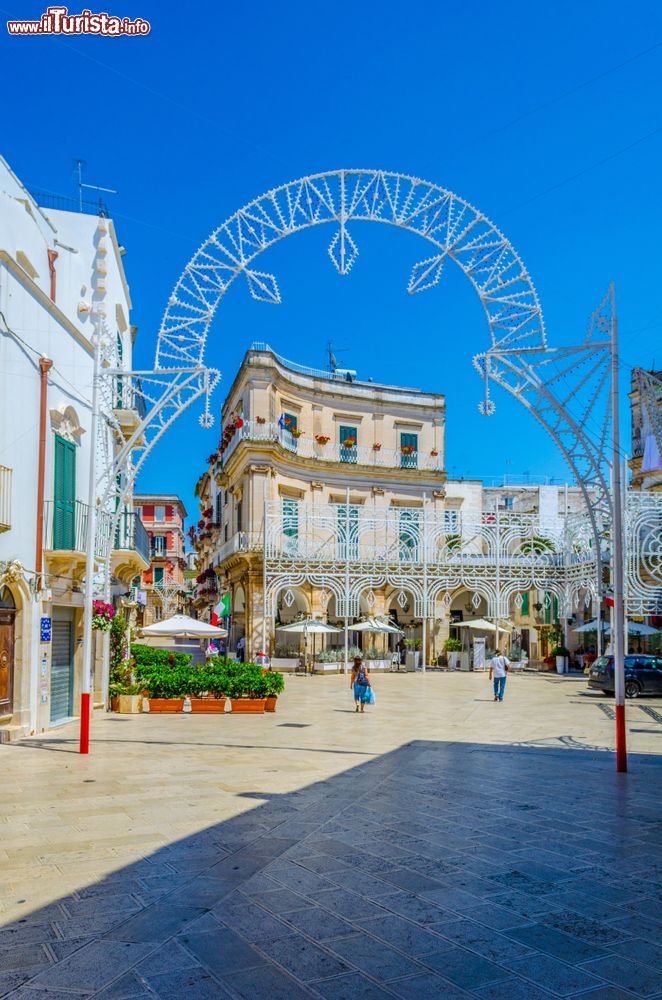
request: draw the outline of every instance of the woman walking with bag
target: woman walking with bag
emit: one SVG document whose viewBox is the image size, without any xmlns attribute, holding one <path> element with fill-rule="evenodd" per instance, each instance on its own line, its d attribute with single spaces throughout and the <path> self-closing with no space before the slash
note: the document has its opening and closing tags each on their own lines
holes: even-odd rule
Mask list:
<svg viewBox="0 0 662 1000">
<path fill-rule="evenodd" d="M 365 704 L 369 703 L 369 699 L 371 690 L 371 685 L 369 669 L 363 662 L 361 656 L 354 656 L 353 666 L 350 683 L 350 688 L 353 688 L 354 698 L 356 705 L 355 711 L 363 713 Z"/>
</svg>

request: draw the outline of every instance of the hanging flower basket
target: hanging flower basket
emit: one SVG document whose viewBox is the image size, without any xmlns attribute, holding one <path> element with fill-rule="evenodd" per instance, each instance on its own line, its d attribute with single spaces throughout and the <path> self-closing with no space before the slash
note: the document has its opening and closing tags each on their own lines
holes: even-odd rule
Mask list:
<svg viewBox="0 0 662 1000">
<path fill-rule="evenodd" d="M 431 456 L 433 457 L 437 457 L 439 454 L 438 450 L 434 449 L 432 449 L 430 453 Z"/>
<path fill-rule="evenodd" d="M 347 437 L 342 443 L 344 447 L 349 448 L 353 448 L 356 444 L 356 437 Z"/>
<path fill-rule="evenodd" d="M 402 445 L 401 448 L 401 453 L 404 455 L 408 455 L 415 454 L 416 450 L 415 446 L 411 445 Z"/>
<path fill-rule="evenodd" d="M 262 425 L 266 424 L 266 418 L 261 416 L 257 416 L 255 419 L 257 424 Z"/>
<path fill-rule="evenodd" d="M 372 447 L 373 451 L 377 452 L 381 450 L 383 444 L 379 443 L 374 443 Z"/>
<path fill-rule="evenodd" d="M 326 445 L 330 440 L 329 436 L 320 435 L 316 435 L 315 439 L 318 444 L 322 446 Z"/>
<path fill-rule="evenodd" d="M 105 632 L 110 629 L 112 620 L 115 614 L 115 610 L 112 604 L 106 602 L 101 600 L 93 600 L 92 629 Z"/>
<path fill-rule="evenodd" d="M 291 430 L 291 434 L 293 438 L 298 439 L 303 435 L 304 431 L 298 428 L 294 428 Z"/>
</svg>

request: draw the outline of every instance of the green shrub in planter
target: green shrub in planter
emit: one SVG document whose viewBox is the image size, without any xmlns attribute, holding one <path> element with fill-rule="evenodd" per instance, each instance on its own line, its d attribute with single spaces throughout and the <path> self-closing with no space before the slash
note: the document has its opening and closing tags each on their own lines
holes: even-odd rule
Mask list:
<svg viewBox="0 0 662 1000">
<path fill-rule="evenodd" d="M 181 666 L 190 664 L 192 659 L 192 654 L 188 653 L 179 653 L 147 646 L 132 642 L 130 651 L 133 662 L 137 665 L 160 665 Z"/>
<path fill-rule="evenodd" d="M 149 663 L 151 664 L 136 664 L 134 671 L 135 679 L 141 690 L 145 690 L 149 698 L 181 698 L 191 693 L 192 689 L 197 689 L 198 683 L 198 678 L 189 664 Z"/>
<path fill-rule="evenodd" d="M 265 690 L 265 697 L 272 696 L 278 696 L 284 689 L 284 676 L 279 672 L 269 670 L 263 676 L 263 683 Z"/>
<path fill-rule="evenodd" d="M 447 638 L 444 643 L 444 648 L 445 652 L 461 652 L 462 648 L 462 645 L 461 641 L 453 638 Z"/>
<path fill-rule="evenodd" d="M 561 645 L 557 645 L 552 649 L 551 654 L 554 657 L 569 657 L 570 653 L 568 649 Z"/>
<path fill-rule="evenodd" d="M 225 693 L 230 699 L 247 698 L 264 698 L 266 687 L 262 668 L 253 663 L 228 665 L 225 675 Z"/>
</svg>

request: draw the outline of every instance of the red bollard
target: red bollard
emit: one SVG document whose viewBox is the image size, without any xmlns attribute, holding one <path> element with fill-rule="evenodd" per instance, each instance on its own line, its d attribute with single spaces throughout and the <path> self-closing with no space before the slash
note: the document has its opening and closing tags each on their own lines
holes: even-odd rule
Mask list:
<svg viewBox="0 0 662 1000">
<path fill-rule="evenodd" d="M 625 725 L 625 706 L 622 704 L 615 704 L 616 722 L 616 763 L 618 772 L 627 772 L 626 730 Z"/>
<path fill-rule="evenodd" d="M 79 752 L 82 754 L 89 754 L 90 715 L 91 706 L 90 701 L 90 693 L 81 693 L 81 712 L 80 735 L 80 741 Z"/>
</svg>

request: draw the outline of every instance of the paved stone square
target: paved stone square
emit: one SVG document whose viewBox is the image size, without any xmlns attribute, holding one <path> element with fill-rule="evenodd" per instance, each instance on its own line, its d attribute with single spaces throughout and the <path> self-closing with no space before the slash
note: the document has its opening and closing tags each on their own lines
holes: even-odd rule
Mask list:
<svg viewBox="0 0 662 1000">
<path fill-rule="evenodd" d="M 94 720 L 91 756 L 77 755 L 77 728 L 70 725 L 37 739 L 0 748 L 3 784 L 0 854 L 0 995 L 29 1000 L 85 997 L 124 1000 L 135 997 L 366 1000 L 388 997 L 511 1000 L 580 996 L 600 1000 L 662 996 L 662 765 L 662 700 L 645 699 L 626 706 L 631 773 L 616 775 L 613 756 L 613 701 L 587 690 L 585 679 L 538 675 L 510 676 L 504 704 L 494 704 L 486 674 L 433 674 L 376 677 L 377 706 L 357 717 L 345 677 L 290 678 L 275 716 L 103 716 Z"/>
</svg>

